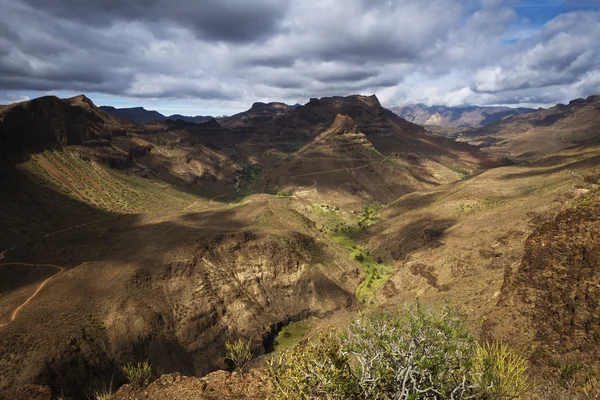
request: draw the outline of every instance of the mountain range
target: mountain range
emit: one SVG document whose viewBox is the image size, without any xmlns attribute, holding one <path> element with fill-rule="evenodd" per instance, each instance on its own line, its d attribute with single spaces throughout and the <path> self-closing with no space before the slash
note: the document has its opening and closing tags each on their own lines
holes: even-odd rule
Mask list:
<svg viewBox="0 0 600 400">
<path fill-rule="evenodd" d="M 155 121 L 176 120 L 182 120 L 187 122 L 200 123 L 211 119 L 214 117 L 206 116 L 185 116 L 178 114 L 174 114 L 169 116 L 165 116 L 157 111 L 147 110 L 143 107 L 117 108 L 110 106 L 99 106 L 100 109 L 112 115 L 123 119 L 142 124 Z"/>
<path fill-rule="evenodd" d="M 453 107 L 438 105 L 428 106 L 419 102 L 419 104 L 411 104 L 399 107 L 395 107 L 389 108 L 399 116 L 409 121 L 420 125 L 459 128 L 470 128 L 487 126 L 508 116 L 521 114 L 532 113 L 536 109 L 526 108 L 492 107 L 472 106 Z"/>
<path fill-rule="evenodd" d="M 148 359 L 155 375 L 164 375 L 148 388 L 122 387 L 116 399 L 231 398 L 243 388 L 254 388 L 254 394 L 238 398 L 255 399 L 273 395 L 272 388 L 258 378 L 269 360 L 305 338 L 314 338 L 329 326 L 343 326 L 361 312 L 395 312 L 416 299 L 425 304 L 448 303 L 464 317 L 465 326 L 479 341 L 501 341 L 528 360 L 531 375 L 543 383 L 543 390 L 560 390 L 565 365 L 594 365 L 600 355 L 600 300 L 596 288 L 600 285 L 597 211 L 600 191 L 600 97 L 596 96 L 524 114 L 506 116 L 485 127 L 465 130 L 457 140 L 437 135 L 383 107 L 375 95 L 313 98 L 305 104 L 255 103 L 243 113 L 197 123 L 181 119 L 149 120 L 140 124 L 96 106 L 84 95 L 66 99 L 50 96 L 0 107 L 0 399 L 35 398 L 32 391 L 81 400 L 107 381 L 116 389 L 125 383 L 121 366 Z M 254 357 L 251 374 L 232 374 L 225 358 L 225 343 L 234 337 L 248 340 Z M 575 371 L 571 379 L 587 379 Z"/>
</svg>

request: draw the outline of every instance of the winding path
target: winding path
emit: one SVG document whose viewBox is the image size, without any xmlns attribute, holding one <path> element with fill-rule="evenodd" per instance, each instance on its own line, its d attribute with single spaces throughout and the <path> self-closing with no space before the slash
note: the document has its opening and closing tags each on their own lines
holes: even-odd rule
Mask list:
<svg viewBox="0 0 600 400">
<path fill-rule="evenodd" d="M 308 173 L 292 176 L 289 177 L 292 179 L 308 176 L 325 174 L 333 172 L 337 172 L 355 170 L 365 168 L 370 166 L 372 164 L 366 164 L 358 167 L 342 168 L 324 171 L 315 172 L 311 173 Z"/>
<path fill-rule="evenodd" d="M 42 267 L 52 267 L 58 269 L 59 271 L 42 282 L 38 286 L 34 293 L 30 296 L 21 304 L 16 308 L 12 312 L 10 320 L 8 323 L 0 324 L 0 329 L 4 327 L 9 323 L 15 320 L 19 312 L 32 301 L 47 284 L 51 280 L 63 272 L 64 272 L 65 268 L 60 266 L 49 264 L 39 264 L 21 263 L 12 262 L 8 263 L 4 263 L 0 264 L 0 266 L 12 265 Z M 6 251 L 2 253 L 2 257 L 3 256 Z"/>
<path fill-rule="evenodd" d="M 0 329 L 4 328 L 9 323 L 15 320 L 21 310 L 30 303 L 51 280 L 62 273 L 65 269 L 64 267 L 52 264 L 25 263 L 15 262 L 9 262 L 5 263 L 0 263 L 0 266 L 4 266 L 11 265 L 20 266 L 49 267 L 56 268 L 58 272 L 46 279 L 38 285 L 34 293 L 30 296 L 12 312 L 9 322 L 5 323 L 0 323 Z M 45 235 L 44 237 L 52 236 L 66 231 L 83 227 L 102 221 L 104 219 L 100 219 L 94 221 L 75 226 L 70 227 L 54 232 Z M 15 247 L 5 250 L 0 253 L 0 260 L 4 259 L 6 253 L 17 248 Z"/>
</svg>

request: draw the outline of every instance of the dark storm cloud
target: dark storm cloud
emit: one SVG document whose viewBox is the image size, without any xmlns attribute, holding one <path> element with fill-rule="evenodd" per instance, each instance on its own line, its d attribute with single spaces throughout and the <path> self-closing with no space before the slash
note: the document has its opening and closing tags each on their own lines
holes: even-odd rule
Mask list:
<svg viewBox="0 0 600 400">
<path fill-rule="evenodd" d="M 24 0 L 31 7 L 53 16 L 73 21 L 100 26 L 110 26 L 116 21 L 165 22 L 182 25 L 192 29 L 196 36 L 203 39 L 232 42 L 248 42 L 253 41 L 279 30 L 279 23 L 287 8 L 288 1 L 266 0 L 180 0 L 174 1 L 166 0 Z"/>
<path fill-rule="evenodd" d="M 374 92 L 387 104 L 414 102 L 457 104 L 472 103 L 486 104 L 532 102 L 545 103 L 600 91 L 600 13 L 591 6 L 582 11 L 560 14 L 541 27 L 531 27 L 510 5 L 512 0 L 429 0 L 321 0 L 317 2 L 297 0 L 178 0 L 0 0 L 0 89 L 19 99 L 22 90 L 95 92 L 139 98 L 203 99 L 242 109 L 256 100 L 302 102 L 309 97 Z"/>
</svg>

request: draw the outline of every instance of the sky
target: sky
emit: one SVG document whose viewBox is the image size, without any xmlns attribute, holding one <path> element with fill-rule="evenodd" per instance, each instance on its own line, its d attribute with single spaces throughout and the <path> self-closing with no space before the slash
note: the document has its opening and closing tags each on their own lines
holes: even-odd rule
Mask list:
<svg viewBox="0 0 600 400">
<path fill-rule="evenodd" d="M 84 93 L 98 105 L 122 107 L 141 106 L 167 114 L 226 116 L 247 109 L 256 101 L 276 101 L 305 104 L 312 97 L 358 94 L 376 94 L 385 107 L 409 104 L 547 106 L 600 92 L 600 0 L 152 0 L 0 0 L 0 105 L 51 94 L 64 98 Z"/>
</svg>

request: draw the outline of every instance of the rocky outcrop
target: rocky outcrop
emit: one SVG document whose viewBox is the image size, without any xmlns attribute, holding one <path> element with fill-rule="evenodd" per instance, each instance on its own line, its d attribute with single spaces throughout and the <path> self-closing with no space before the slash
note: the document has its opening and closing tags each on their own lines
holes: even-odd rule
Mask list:
<svg viewBox="0 0 600 400">
<path fill-rule="evenodd" d="M 562 212 L 552 220 L 541 224 L 526 241 L 524 258 L 516 271 L 507 270 L 496 314 L 490 317 L 484 325 L 484 333 L 490 336 L 530 347 L 523 351 L 531 352 L 532 357 L 548 367 L 547 359 L 565 358 L 580 362 L 595 362 L 600 356 L 600 277 L 600 217 L 600 190 L 596 189 L 575 202 L 573 207 Z M 502 322 L 511 316 L 523 322 L 518 336 L 503 330 Z M 528 336 L 534 344 L 527 343 Z"/>
<path fill-rule="evenodd" d="M 242 376 L 236 372 L 232 373 L 220 370 L 212 373 L 202 378 L 188 377 L 176 373 L 162 376 L 145 388 L 137 388 L 130 385 L 126 385 L 118 390 L 115 396 L 115 400 L 218 400 L 222 399 L 241 400 L 262 400 L 274 393 L 274 388 L 265 374 L 257 370 L 252 370 Z"/>
</svg>

